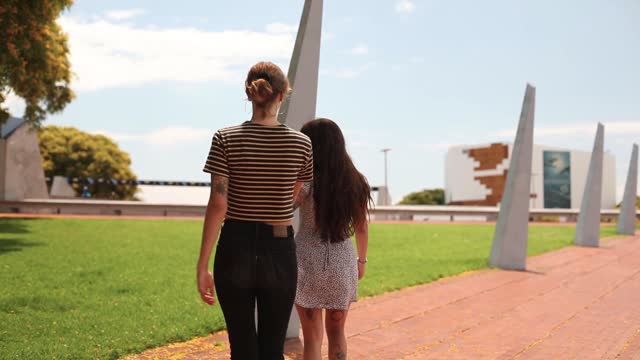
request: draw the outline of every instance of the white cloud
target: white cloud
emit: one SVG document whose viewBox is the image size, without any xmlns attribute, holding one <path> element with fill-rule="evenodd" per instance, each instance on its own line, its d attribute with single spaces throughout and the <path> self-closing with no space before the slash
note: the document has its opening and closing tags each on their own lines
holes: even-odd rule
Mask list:
<svg viewBox="0 0 640 360">
<path fill-rule="evenodd" d="M 150 133 L 146 136 L 146 141 L 151 144 L 160 145 L 168 145 L 180 142 L 188 142 L 196 140 L 209 138 L 212 137 L 211 129 L 204 129 L 192 128 L 176 127 L 172 128 L 170 127 L 157 130 Z"/>
<path fill-rule="evenodd" d="M 355 68 L 342 68 L 332 72 L 337 78 L 346 79 L 351 79 L 356 78 L 362 75 L 374 67 L 375 65 L 371 63 L 367 63 Z"/>
<path fill-rule="evenodd" d="M 210 129 L 182 127 L 166 127 L 142 134 L 130 134 L 116 133 L 100 130 L 94 132 L 92 133 L 104 135 L 118 142 L 142 142 L 151 145 L 174 145 L 180 143 L 191 142 L 211 138 L 213 135 Z"/>
<path fill-rule="evenodd" d="M 536 127 L 533 134 L 536 138 L 536 143 L 541 143 L 564 144 L 564 146 L 574 148 L 586 144 L 588 148 L 592 143 L 596 132 L 597 122 L 591 123 L 580 123 L 569 126 L 547 127 Z M 460 136 L 446 135 L 447 141 L 425 143 L 418 141 L 408 141 L 407 146 L 412 149 L 421 150 L 446 150 L 454 146 L 458 146 L 466 144 L 480 144 L 498 141 L 502 141 L 513 142 L 516 134 L 516 129 L 509 129 L 492 132 L 480 139 L 471 135 L 467 136 Z M 611 122 L 602 122 L 605 127 L 606 146 L 620 146 L 625 148 L 636 138 L 640 136 L 640 121 L 613 121 Z"/>
<path fill-rule="evenodd" d="M 357 77 L 361 75 L 363 71 L 362 71 L 358 69 L 350 68 L 346 68 L 344 69 L 336 70 L 335 75 L 337 78 L 346 79 L 352 79 Z"/>
<path fill-rule="evenodd" d="M 395 4 L 395 8 L 396 12 L 401 13 L 407 14 L 412 13 L 415 9 L 415 4 L 410 0 L 397 0 Z"/>
<path fill-rule="evenodd" d="M 536 127 L 533 133 L 537 136 L 568 136 L 572 137 L 595 136 L 597 126 L 597 122 L 591 123 L 581 123 L 568 126 L 550 127 Z M 605 129 L 605 134 L 611 135 L 615 134 L 620 135 L 640 135 L 640 121 L 613 121 L 611 122 L 603 122 Z M 494 133 L 494 136 L 503 137 L 511 137 L 515 136 L 516 131 L 514 128 L 509 130 L 504 130 Z"/>
<path fill-rule="evenodd" d="M 5 94 L 5 101 L 1 104 L 4 108 L 8 109 L 11 116 L 18 117 L 22 117 L 26 106 L 24 100 L 16 95 L 12 92 L 7 93 L 9 94 Z"/>
<path fill-rule="evenodd" d="M 358 45 L 351 49 L 350 52 L 351 54 L 356 55 L 364 55 L 368 54 L 369 50 L 366 44 L 358 44 Z"/>
<path fill-rule="evenodd" d="M 284 34 L 292 33 L 296 33 L 298 29 L 298 25 L 293 25 L 281 23 L 274 23 L 267 25 L 267 32 L 272 33 L 286 33 Z"/>
<path fill-rule="evenodd" d="M 134 135 L 130 134 L 116 133 L 104 130 L 96 130 L 98 131 L 94 131 L 90 132 L 90 133 L 98 135 L 103 135 L 117 142 L 137 141 L 143 138 L 141 135 Z"/>
<path fill-rule="evenodd" d="M 295 37 L 295 30 L 291 27 L 280 23 L 268 25 L 265 32 L 238 30 L 228 30 L 216 32 L 201 30 L 189 27 L 166 28 L 162 29 L 137 27 L 130 24 L 115 23 L 102 19 L 82 21 L 72 17 L 63 17 L 58 21 L 69 35 L 72 68 L 77 77 L 71 86 L 76 90 L 81 91 L 123 86 L 133 86 L 156 81 L 200 82 L 207 81 L 237 81 L 242 78 L 247 68 L 258 60 L 268 59 L 275 62 L 279 60 L 286 62 L 290 57 Z"/>
<path fill-rule="evenodd" d="M 106 12 L 105 15 L 109 19 L 118 21 L 121 20 L 125 20 L 130 19 L 145 13 L 145 9 L 135 8 L 134 9 L 114 10 Z"/>
<path fill-rule="evenodd" d="M 440 151 L 447 150 L 452 147 L 460 144 L 461 143 L 445 142 L 438 142 L 434 143 L 411 143 L 407 145 L 409 149 L 417 150 L 436 151 Z"/>
</svg>

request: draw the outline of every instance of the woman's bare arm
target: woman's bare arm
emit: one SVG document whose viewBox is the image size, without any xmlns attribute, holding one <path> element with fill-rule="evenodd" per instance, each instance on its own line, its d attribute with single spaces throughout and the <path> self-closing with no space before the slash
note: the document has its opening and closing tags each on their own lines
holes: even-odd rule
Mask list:
<svg viewBox="0 0 640 360">
<path fill-rule="evenodd" d="M 211 305 L 215 302 L 213 278 L 211 273 L 208 268 L 209 260 L 213 249 L 215 245 L 224 219 L 227 211 L 227 202 L 228 178 L 221 176 L 212 174 L 210 196 L 205 215 L 200 253 L 197 266 L 198 289 L 203 301 Z"/>
<path fill-rule="evenodd" d="M 294 210 L 301 206 L 302 202 L 304 201 L 308 194 L 308 192 L 302 191 L 302 189 L 305 184 L 305 183 L 300 181 L 296 181 L 294 188 L 293 198 L 294 200 L 293 204 Z"/>
<path fill-rule="evenodd" d="M 358 259 L 358 278 L 361 279 L 364 277 L 365 271 L 365 264 L 367 256 L 368 246 L 368 221 L 366 220 L 362 222 L 355 225 L 355 236 L 357 249 Z"/>
</svg>

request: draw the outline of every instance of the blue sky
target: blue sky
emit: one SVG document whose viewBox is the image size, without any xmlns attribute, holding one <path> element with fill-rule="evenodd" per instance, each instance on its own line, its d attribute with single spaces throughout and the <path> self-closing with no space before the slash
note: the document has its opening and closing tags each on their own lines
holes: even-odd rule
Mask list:
<svg viewBox="0 0 640 360">
<path fill-rule="evenodd" d="M 374 186 L 383 183 L 383 156 L 379 149 L 389 146 L 389 183 L 395 202 L 408 192 L 444 185 L 444 156 L 449 145 L 512 141 L 527 81 L 537 86 L 536 143 L 585 150 L 591 149 L 597 121 L 606 124 L 605 148 L 616 155 L 618 188 L 622 188 L 633 142 L 640 142 L 640 15 L 640 2 L 633 0 L 498 1 L 452 0 L 325 0 L 319 93 L 317 115 L 334 119 L 344 130 L 354 161 Z M 75 126 L 84 130 L 109 134 L 132 156 L 134 172 L 143 179 L 207 180 L 201 170 L 214 130 L 246 120 L 250 115 L 243 91 L 243 80 L 249 66 L 258 60 L 271 60 L 287 68 L 303 4 L 303 0 L 239 1 L 114 1 L 80 0 L 59 20 L 70 36 L 77 99 L 61 114 L 49 117 L 48 124 Z"/>
</svg>

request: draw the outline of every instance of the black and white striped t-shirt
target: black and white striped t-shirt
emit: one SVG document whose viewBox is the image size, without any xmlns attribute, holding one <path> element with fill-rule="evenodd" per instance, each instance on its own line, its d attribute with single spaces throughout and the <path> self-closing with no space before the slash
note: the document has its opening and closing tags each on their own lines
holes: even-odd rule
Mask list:
<svg viewBox="0 0 640 360">
<path fill-rule="evenodd" d="M 240 125 L 222 129 L 215 133 L 207 160 L 203 171 L 216 175 L 228 177 L 229 181 L 227 218 L 261 222 L 275 222 L 291 220 L 293 216 L 293 191 L 296 181 L 309 182 L 313 177 L 313 158 L 311 141 L 307 136 L 284 125 L 267 126 L 246 122 Z"/>
</svg>

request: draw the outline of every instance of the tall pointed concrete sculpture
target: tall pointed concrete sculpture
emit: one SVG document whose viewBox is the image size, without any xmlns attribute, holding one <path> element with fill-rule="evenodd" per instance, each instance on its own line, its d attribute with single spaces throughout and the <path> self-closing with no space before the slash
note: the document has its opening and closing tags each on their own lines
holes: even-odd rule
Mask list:
<svg viewBox="0 0 640 360">
<path fill-rule="evenodd" d="M 284 102 L 280 110 L 280 122 L 285 123 L 292 128 L 299 130 L 305 123 L 315 118 L 317 95 L 321 39 L 323 0 L 305 0 L 303 12 L 300 23 L 295 45 L 288 72 L 288 76 L 293 92 Z"/>
<path fill-rule="evenodd" d="M 509 166 L 506 185 L 500 206 L 499 214 L 490 255 L 490 265 L 497 268 L 516 270 L 525 270 L 527 250 L 531 175 L 532 167 L 533 138 L 535 109 L 535 87 L 527 84 L 517 132 Z"/>
<path fill-rule="evenodd" d="M 637 191 L 638 169 L 638 145 L 634 144 L 633 146 L 631 159 L 629 167 L 628 174 L 619 217 L 617 225 L 617 232 L 621 234 L 631 235 L 635 234 L 637 218 L 636 219 L 637 203 Z"/>
<path fill-rule="evenodd" d="M 577 224 L 574 243 L 579 246 L 594 247 L 599 247 L 602 186 L 603 164 L 604 130 L 604 126 L 599 123 L 597 129 L 592 155 L 590 162 L 583 198 Z"/>
<path fill-rule="evenodd" d="M 306 122 L 313 120 L 316 116 L 316 110 L 321 40 L 323 0 L 305 0 L 303 11 L 293 52 L 288 71 L 288 78 L 293 91 L 289 97 L 285 100 L 280 110 L 279 121 L 298 131 Z M 299 317 L 294 309 L 290 318 L 287 333 L 287 338 L 299 337 Z M 299 219 L 297 211 L 293 222 L 296 229 L 299 225 Z"/>
</svg>

